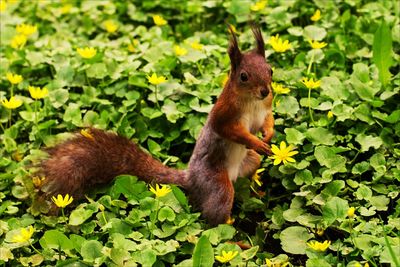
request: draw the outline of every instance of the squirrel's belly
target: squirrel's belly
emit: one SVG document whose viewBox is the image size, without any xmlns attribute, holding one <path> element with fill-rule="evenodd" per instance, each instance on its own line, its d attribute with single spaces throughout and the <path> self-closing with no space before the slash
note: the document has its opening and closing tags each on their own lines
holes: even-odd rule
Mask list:
<svg viewBox="0 0 400 267">
<path fill-rule="evenodd" d="M 243 145 L 238 144 L 233 142 L 228 142 L 227 146 L 226 155 L 226 168 L 228 172 L 229 179 L 233 182 L 235 182 L 238 176 L 241 166 L 242 163 L 247 154 L 247 148 Z"/>
</svg>

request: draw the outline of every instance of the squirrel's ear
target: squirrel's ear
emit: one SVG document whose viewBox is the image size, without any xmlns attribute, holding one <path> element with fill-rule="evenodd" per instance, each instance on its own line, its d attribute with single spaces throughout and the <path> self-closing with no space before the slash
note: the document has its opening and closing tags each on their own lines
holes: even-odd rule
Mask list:
<svg viewBox="0 0 400 267">
<path fill-rule="evenodd" d="M 242 54 L 238 46 L 238 44 L 236 36 L 231 26 L 229 25 L 228 24 L 230 34 L 231 36 L 228 49 L 228 53 L 230 58 L 232 71 L 234 71 L 240 64 L 240 62 L 242 58 Z"/>
<path fill-rule="evenodd" d="M 265 57 L 265 53 L 264 42 L 262 35 L 262 34 L 259 27 L 254 24 L 252 26 L 252 31 L 256 41 L 256 49 L 255 49 L 257 53 L 264 57 Z"/>
</svg>

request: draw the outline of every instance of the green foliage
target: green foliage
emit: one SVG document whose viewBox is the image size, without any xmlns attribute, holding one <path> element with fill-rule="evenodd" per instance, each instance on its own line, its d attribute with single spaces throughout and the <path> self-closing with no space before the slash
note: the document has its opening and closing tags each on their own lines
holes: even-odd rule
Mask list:
<svg viewBox="0 0 400 267">
<path fill-rule="evenodd" d="M 15 95 L 23 104 L 12 111 L 0 104 L 0 264 L 14 266 L 213 266 L 359 266 L 367 263 L 371 266 L 398 265 L 400 218 L 399 192 L 400 188 L 400 147 L 399 55 L 400 35 L 399 9 L 396 1 L 332 1 L 280 0 L 152 1 L 7 1 L 1 1 L 0 40 L 0 102 Z M 85 199 L 76 200 L 62 212 L 45 214 L 50 208 L 35 198 L 42 177 L 31 177 L 35 165 L 45 155 L 40 149 L 67 139 L 71 132 L 90 126 L 113 131 L 133 140 L 169 166 L 182 168 L 186 166 L 196 139 L 222 87 L 229 70 L 227 22 L 236 27 L 240 46 L 245 50 L 253 46 L 254 40 L 248 22 L 249 18 L 259 23 L 265 40 L 267 59 L 274 68 L 273 80 L 291 91 L 286 94 L 275 94 L 273 108 L 276 127 L 273 145 L 283 141 L 296 147 L 295 162 L 276 166 L 266 157 L 262 160 L 261 186 L 251 179 L 238 178 L 235 187 L 234 224 L 210 228 L 192 209 L 183 191 L 174 185 L 166 196 L 155 197 L 146 184 L 133 176 L 121 175 L 111 184 L 88 193 Z M 22 23 L 37 25 L 37 30 L 26 37 L 26 43 L 15 47 L 16 26 Z M 281 53 L 274 50 L 268 40 L 277 35 L 291 44 L 291 48 Z M 47 87 L 49 95 L 36 101 L 30 97 L 28 86 Z M 316 251 L 306 244 L 313 241 L 332 241 L 326 251 Z M 14 238 L 30 227 L 34 227 L 33 235 L 24 242 L 15 242 Z M 97 53 L 91 58 L 83 58 L 76 49 L 94 47 Z M 13 86 L 6 77 L 8 72 L 22 75 L 23 81 Z M 154 73 L 167 78 L 159 85 L 150 84 L 147 77 Z M 321 84 L 310 90 L 300 81 L 306 76 Z M 230 261 L 223 264 L 215 258 L 225 252 L 236 253 Z M 162 26 L 155 25 L 152 16 L 159 14 L 168 22 Z M 312 50 L 309 39 L 327 43 L 325 47 Z M 118 28 L 107 31 L 106 21 L 111 21 Z M 310 19 L 318 9 L 322 17 L 315 21 Z M 180 55 L 176 54 L 176 45 L 187 52 Z"/>
</svg>

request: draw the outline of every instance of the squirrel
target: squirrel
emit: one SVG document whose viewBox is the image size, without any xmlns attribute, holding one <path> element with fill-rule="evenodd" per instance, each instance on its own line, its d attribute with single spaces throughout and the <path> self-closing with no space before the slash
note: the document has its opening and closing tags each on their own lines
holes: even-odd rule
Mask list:
<svg viewBox="0 0 400 267">
<path fill-rule="evenodd" d="M 230 217 L 234 196 L 233 184 L 238 176 L 245 177 L 253 175 L 260 166 L 260 154 L 267 155 L 271 154 L 269 143 L 274 133 L 274 120 L 272 112 L 272 101 L 273 97 L 271 88 L 272 72 L 271 66 L 266 62 L 263 37 L 259 28 L 252 25 L 252 31 L 257 44 L 253 50 L 243 53 L 239 50 L 238 42 L 233 30 L 229 27 L 230 37 L 228 50 L 231 66 L 228 80 L 210 113 L 195 145 L 187 170 L 178 170 L 166 166 L 129 140 L 116 134 L 92 128 L 85 134 L 76 134 L 70 139 L 51 148 L 47 148 L 48 157 L 41 162 L 39 174 L 45 177 L 41 190 L 48 196 L 56 194 L 69 194 L 80 198 L 87 190 L 99 184 L 107 183 L 120 174 L 131 174 L 148 183 L 155 182 L 163 184 L 175 184 L 181 187 L 186 193 L 192 206 L 201 212 L 203 218 L 211 225 L 226 223 Z M 263 139 L 256 137 L 257 132 L 262 132 Z"/>
</svg>

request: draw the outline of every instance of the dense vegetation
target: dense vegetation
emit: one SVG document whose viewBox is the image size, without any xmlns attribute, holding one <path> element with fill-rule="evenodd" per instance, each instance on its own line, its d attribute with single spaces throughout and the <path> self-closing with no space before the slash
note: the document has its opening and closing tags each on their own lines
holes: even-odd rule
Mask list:
<svg viewBox="0 0 400 267">
<path fill-rule="evenodd" d="M 248 0 L 172 1 L 168 0 L 106 1 L 97 0 L 41 1 L 0 0 L 1 23 L 0 74 L 0 154 L 0 262 L 7 266 L 182 266 L 238 265 L 243 266 L 400 266 L 400 201 L 400 142 L 399 51 L 400 35 L 399 6 L 396 0 L 371 1 L 341 0 L 278 0 L 258 1 Z M 227 24 L 234 25 L 242 49 L 249 49 L 254 43 L 248 20 L 256 20 L 263 32 L 268 60 L 274 68 L 274 114 L 276 121 L 276 134 L 272 141 L 279 148 L 282 141 L 300 153 L 292 156 L 294 162 L 278 162 L 265 157 L 262 164 L 265 169 L 250 179 L 238 178 L 231 223 L 211 228 L 191 209 L 183 192 L 175 186 L 152 189 L 134 177 L 121 175 L 109 186 L 89 192 L 86 199 L 67 202 L 64 198 L 56 201 L 60 208 L 59 216 L 45 214 L 49 207 L 35 198 L 44 177 L 33 176 L 34 166 L 44 155 L 41 149 L 66 139 L 74 132 L 90 126 L 113 131 L 134 140 L 156 157 L 172 167 L 184 168 L 190 156 L 197 136 L 228 75 L 229 61 L 226 51 L 228 40 Z"/>
</svg>

